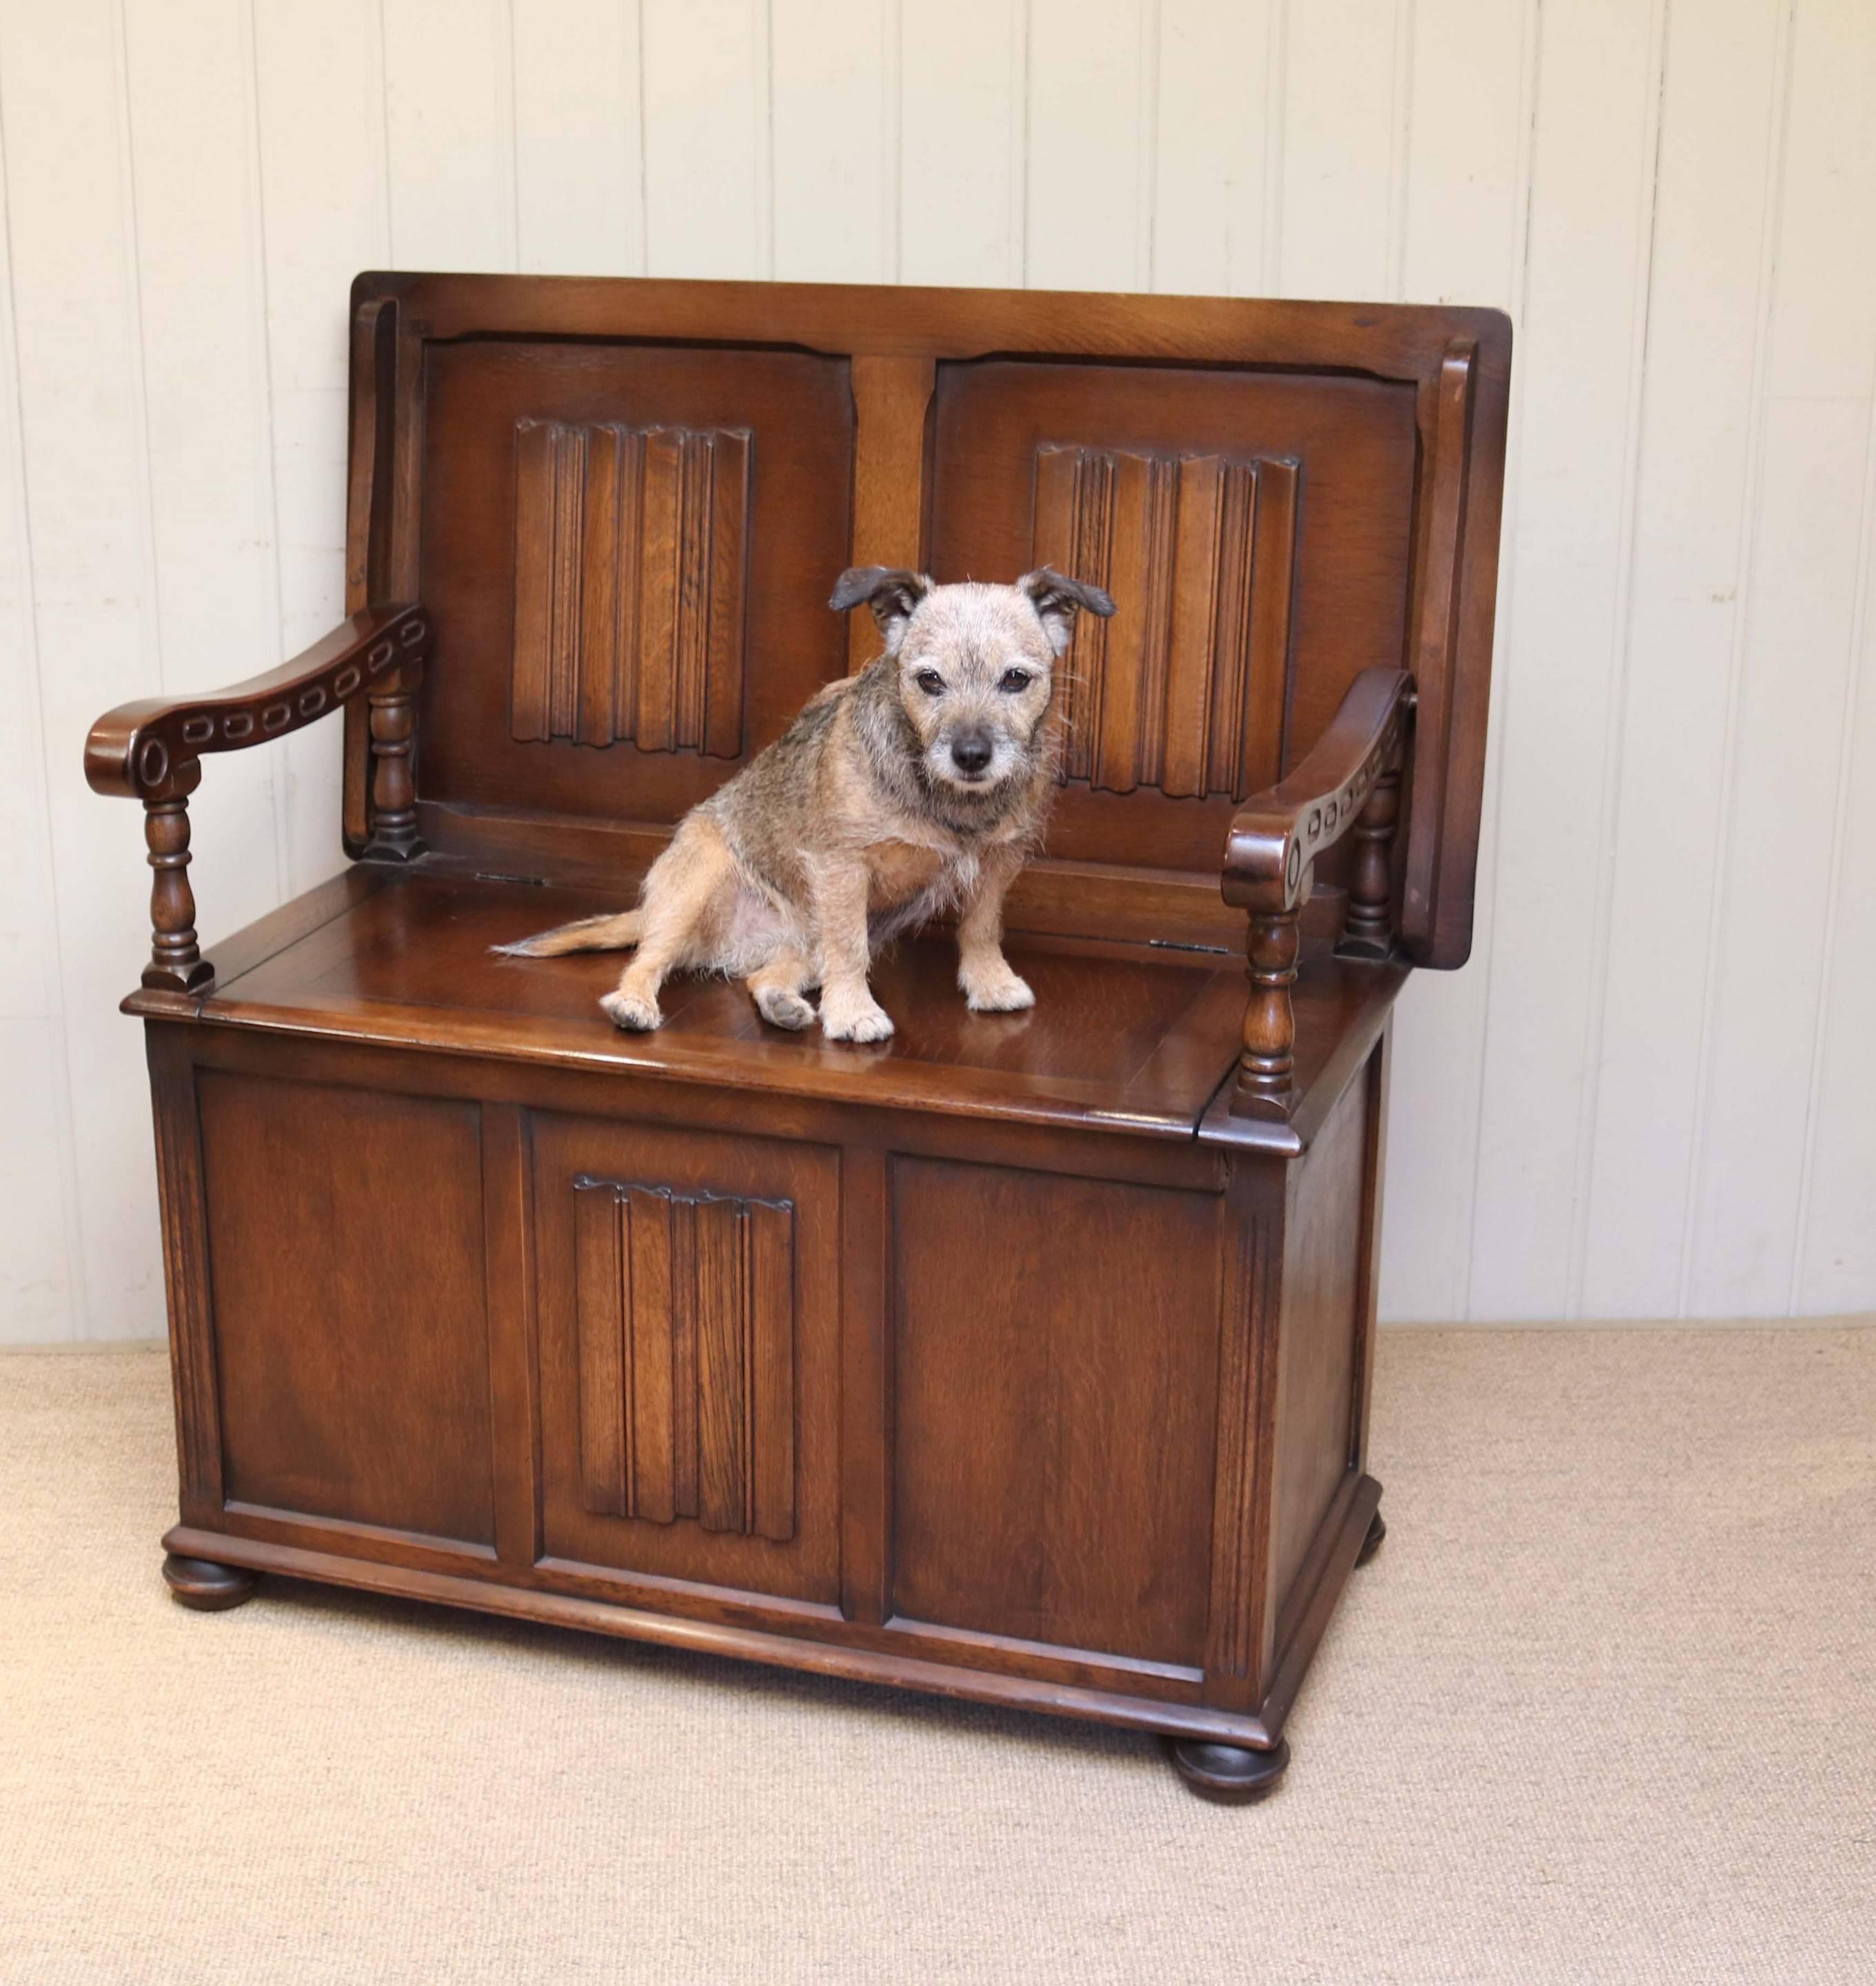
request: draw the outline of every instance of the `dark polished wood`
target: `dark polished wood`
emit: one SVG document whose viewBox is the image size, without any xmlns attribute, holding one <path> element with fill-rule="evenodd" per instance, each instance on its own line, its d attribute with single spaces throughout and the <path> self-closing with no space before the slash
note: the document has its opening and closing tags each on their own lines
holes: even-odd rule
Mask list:
<svg viewBox="0 0 1876 1986">
<path fill-rule="evenodd" d="M 1275 1790 L 1289 1764 L 1289 1748 L 1286 1740 L 1267 1750 L 1255 1750 L 1201 1740 L 1167 1739 L 1164 1741 L 1175 1769 L 1184 1782 L 1202 1797 L 1220 1805 L 1255 1804 Z"/>
<path fill-rule="evenodd" d="M 1509 354 L 1504 319 L 1474 310 L 812 286 L 372 274 L 354 286 L 346 624 L 295 662 L 219 695 L 126 705 L 93 729 L 87 776 L 146 806 L 153 955 L 125 1008 L 147 1023 L 175 1387 L 180 1510 L 163 1576 L 185 1604 L 232 1605 L 266 1570 L 1161 1734 L 1196 1792 L 1238 1803 L 1267 1793 L 1288 1762 L 1282 1726 L 1349 1577 L 1383 1535 L 1367 1451 L 1392 1005 L 1412 965 L 1460 963 L 1470 934 Z M 1117 615 L 1080 628 L 1059 672 L 1067 739 L 1050 834 L 1007 903 L 1009 952 L 1038 998 L 1019 1014 L 969 1013 L 944 930 L 899 942 L 873 977 L 896 1034 L 864 1049 L 766 1026 L 739 985 L 679 977 L 657 1032 L 622 1034 L 598 1008 L 616 958 L 500 958 L 491 946 L 630 900 L 682 816 L 781 731 L 814 689 L 870 659 L 871 630 L 825 607 L 838 571 L 867 561 L 996 578 L 1052 561 L 1113 590 Z M 202 954 L 188 874 L 188 810 L 205 757 L 344 709 L 346 873 Z"/>
<path fill-rule="evenodd" d="M 190 993 L 207 989 L 214 982 L 214 965 L 201 958 L 195 925 L 196 907 L 188 877 L 190 832 L 186 794 L 144 801 L 147 860 L 153 872 L 151 905 L 152 954 L 141 982 L 152 989 Z"/>
<path fill-rule="evenodd" d="M 194 1611 L 219 1611 L 237 1606 L 251 1597 L 258 1582 L 254 1573 L 238 1567 L 167 1553 L 162 1565 L 162 1575 L 175 1601 Z"/>
<path fill-rule="evenodd" d="M 89 785 L 99 793 L 151 799 L 192 790 L 202 756 L 243 749 L 295 731 L 342 706 L 406 664 L 419 663 L 429 650 L 430 630 L 427 614 L 416 605 L 397 605 L 359 612 L 288 663 L 211 695 L 145 699 L 118 707 L 96 722 L 86 742 L 85 769 Z"/>
<path fill-rule="evenodd" d="M 1357 1567 L 1366 1566 L 1376 1555 L 1386 1536 L 1387 1526 L 1378 1510 L 1372 1519 L 1356 1561 Z"/>
</svg>

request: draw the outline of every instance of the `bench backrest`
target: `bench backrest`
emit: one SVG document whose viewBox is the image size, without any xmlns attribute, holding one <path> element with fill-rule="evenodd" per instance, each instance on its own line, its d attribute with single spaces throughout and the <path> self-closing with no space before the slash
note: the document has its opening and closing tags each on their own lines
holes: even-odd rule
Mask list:
<svg viewBox="0 0 1876 1986">
<path fill-rule="evenodd" d="M 354 288 L 349 602 L 420 600 L 436 631 L 418 713 L 417 783 L 425 838 L 499 871 L 599 870 L 645 860 L 674 822 L 782 730 L 813 689 L 877 652 L 871 616 L 837 617 L 826 601 L 849 564 L 911 565 L 940 578 L 1009 579 L 1043 562 L 1109 588 L 1119 605 L 1110 622 L 1086 617 L 1068 658 L 1066 762 L 1046 853 L 1025 880 L 1012 921 L 1042 927 L 1175 938 L 1242 932 L 1217 895 L 1220 852 L 1238 803 L 1278 779 L 1319 737 L 1357 671 L 1376 662 L 1406 666 L 1417 679 L 1416 739 L 1396 873 L 1403 943 L 1423 964 L 1456 966 L 1467 954 L 1480 803 L 1510 352 L 1509 322 L 1491 311 L 961 290 L 392 274 L 362 276 Z M 363 713 L 349 735 L 345 826 L 355 847 L 368 832 Z"/>
</svg>

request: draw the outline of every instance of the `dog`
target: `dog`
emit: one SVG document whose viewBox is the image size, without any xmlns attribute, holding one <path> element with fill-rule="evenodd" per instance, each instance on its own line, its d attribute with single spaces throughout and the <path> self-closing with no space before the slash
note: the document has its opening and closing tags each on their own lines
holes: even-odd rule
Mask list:
<svg viewBox="0 0 1876 1986">
<path fill-rule="evenodd" d="M 830 1042 L 881 1042 L 894 1030 L 867 983 L 871 959 L 881 945 L 951 908 L 958 911 L 958 985 L 973 1012 L 1012 1012 L 1034 1005 L 1034 994 L 1002 951 L 1003 899 L 1028 853 L 1040 840 L 1059 764 L 1062 732 L 1054 672 L 1081 611 L 1111 616 L 1115 604 L 1103 590 L 1043 567 L 1010 584 L 935 583 L 909 570 L 850 568 L 839 580 L 829 604 L 843 613 L 865 602 L 879 625 L 884 652 L 858 674 L 817 691 L 780 738 L 683 819 L 646 877 L 638 908 L 577 921 L 494 950 L 527 958 L 636 947 L 635 957 L 601 1007 L 621 1029 L 656 1029 L 662 979 L 680 969 L 742 978 L 763 1019 L 782 1028 L 805 1029 L 817 1017 L 807 994 L 819 987 L 820 1030 Z"/>
</svg>

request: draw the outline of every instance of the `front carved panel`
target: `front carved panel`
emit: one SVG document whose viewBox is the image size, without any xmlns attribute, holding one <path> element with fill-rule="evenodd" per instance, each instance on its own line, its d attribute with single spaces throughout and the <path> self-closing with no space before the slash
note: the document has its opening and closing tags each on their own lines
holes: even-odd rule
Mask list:
<svg viewBox="0 0 1876 1986">
<path fill-rule="evenodd" d="M 1082 616 L 1066 661 L 1065 778 L 1119 793 L 1152 786 L 1173 797 L 1227 794 L 1239 800 L 1278 779 L 1281 767 L 1298 486 L 1298 466 L 1291 459 L 1154 455 L 1047 444 L 1036 451 L 1035 560 L 1106 587 L 1117 604 L 1111 621 Z"/>
<path fill-rule="evenodd" d="M 516 426 L 516 566 L 510 728 L 518 741 L 564 739 L 601 746 L 625 740 L 648 752 L 687 749 L 729 759 L 742 752 L 746 560 L 752 439 L 748 431 L 521 420 Z"/>
<path fill-rule="evenodd" d="M 667 1188 L 580 1176 L 574 1180 L 582 1502 L 591 1512 L 665 1523 L 693 1518 L 706 1530 L 787 1541 L 795 1529 L 793 1210 L 790 1203 L 678 1193 Z"/>
</svg>

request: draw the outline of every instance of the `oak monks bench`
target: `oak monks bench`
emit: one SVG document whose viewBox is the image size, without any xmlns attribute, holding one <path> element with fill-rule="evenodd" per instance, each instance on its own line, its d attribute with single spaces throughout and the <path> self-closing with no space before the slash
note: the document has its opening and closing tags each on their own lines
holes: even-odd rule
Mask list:
<svg viewBox="0 0 1876 1986">
<path fill-rule="evenodd" d="M 348 620 L 295 661 L 221 693 L 134 704 L 99 720 L 86 752 L 92 785 L 143 803 L 155 930 L 140 991 L 153 1096 L 180 1467 L 165 1577 L 186 1604 L 232 1605 L 268 1570 L 1157 1732 L 1201 1792 L 1251 1799 L 1283 1770 L 1285 1719 L 1350 1572 L 1383 1534 L 1366 1449 L 1392 1005 L 1411 969 L 1462 965 L 1471 940 L 1510 358 L 1507 321 L 1480 310 L 1013 292 L 394 274 L 362 276 L 352 295 Z M 858 564 L 1006 581 L 1046 562 L 1110 591 L 1115 618 L 1083 617 L 1062 668 L 1067 743 L 1048 840 L 1009 900 L 1008 951 L 1038 1003 L 1014 1015 L 967 1012 L 945 932 L 900 942 L 873 978 L 895 1036 L 864 1049 L 767 1026 L 739 985 L 674 979 L 659 1032 L 618 1032 L 597 1008 L 618 958 L 495 959 L 488 948 L 574 915 L 625 907 L 677 820 L 775 737 L 811 693 L 877 652 L 870 618 L 828 611 L 835 576 Z M 343 725 L 345 873 L 203 954 L 188 877 L 189 802 L 208 759 L 333 717 Z"/>
</svg>

